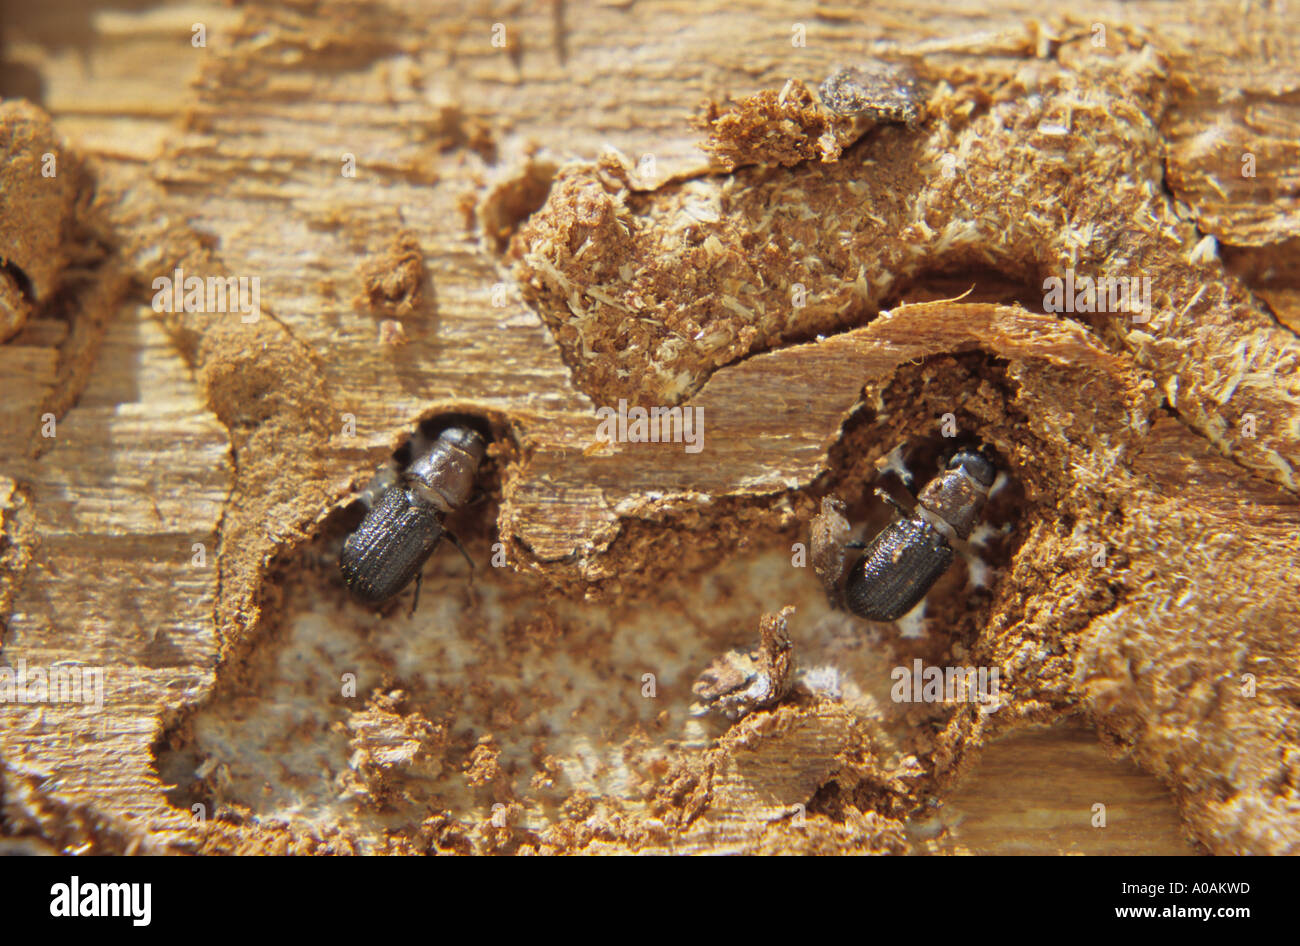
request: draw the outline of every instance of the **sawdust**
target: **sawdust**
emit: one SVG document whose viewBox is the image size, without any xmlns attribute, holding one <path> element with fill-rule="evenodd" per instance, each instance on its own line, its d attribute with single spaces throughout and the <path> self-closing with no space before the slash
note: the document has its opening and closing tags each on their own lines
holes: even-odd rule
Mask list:
<svg viewBox="0 0 1300 946">
<path fill-rule="evenodd" d="M 9 340 L 23 327 L 33 310 L 49 301 L 73 255 L 68 242 L 73 238 L 75 204 L 83 180 L 77 159 L 64 148 L 45 112 L 23 101 L 0 103 L 0 220 L 5 221 L 0 241 L 0 343 Z"/>
<path fill-rule="evenodd" d="M 62 416 L 76 400 L 86 382 L 110 313 L 125 291 L 129 279 L 110 245 L 94 181 L 76 152 L 63 145 L 46 113 L 24 101 L 0 103 L 0 342 L 9 344 L 4 367 L 22 383 L 35 381 L 45 387 L 32 410 L 21 410 L 22 401 L 15 397 L 16 411 L 0 411 L 0 433 L 16 454 L 35 457 L 50 446 L 50 438 L 39 435 L 46 415 Z M 38 367 L 47 357 L 54 360 L 53 378 Z"/>
<path fill-rule="evenodd" d="M 424 305 L 426 290 L 430 282 L 417 234 L 410 230 L 400 230 L 395 234 L 391 246 L 385 253 L 363 261 L 358 272 L 362 285 L 362 294 L 355 303 L 368 306 L 373 310 L 386 315 L 405 316 Z"/>
<path fill-rule="evenodd" d="M 834 163 L 781 164 L 802 153 L 787 140 L 821 126 L 795 121 L 766 154 L 761 139 L 744 145 L 748 156 L 765 164 L 665 186 L 648 195 L 634 191 L 619 166 L 608 161 L 562 167 L 546 206 L 526 223 L 514 241 L 520 285 L 551 328 L 578 385 L 599 403 L 675 404 L 698 391 L 714 370 L 760 351 L 864 323 L 925 271 L 986 266 L 1045 290 L 1047 277 L 1143 277 L 1153 286 L 1151 311 L 1136 315 L 1065 310 L 1152 373 L 1172 405 L 1198 430 L 1243 464 L 1295 489 L 1300 447 L 1300 345 L 1216 260 L 1200 261 L 1201 236 L 1164 191 L 1159 124 L 1167 104 L 1167 66 L 1153 46 L 1134 40 L 1097 51 L 1082 41 L 1061 46 L 1058 61 L 1031 61 L 975 74 L 931 66 L 926 79 L 937 86 L 920 129 L 889 125 L 875 128 Z M 794 109 L 761 94 L 744 102 L 762 127 L 773 108 Z M 717 148 L 737 140 L 738 112 L 718 119 Z M 1236 433 L 1244 414 L 1270 418 L 1266 431 L 1251 439 Z"/>
<path fill-rule="evenodd" d="M 757 651 L 733 651 L 720 657 L 710 664 L 691 688 L 700 703 L 691 709 L 697 714 L 713 710 L 734 721 L 758 709 L 775 705 L 788 694 L 793 683 L 794 656 L 787 623 L 795 608 L 787 607 L 776 615 L 765 614 L 760 621 L 760 645 Z"/>
<path fill-rule="evenodd" d="M 765 90 L 734 103 L 707 102 L 695 125 L 709 132 L 705 147 L 720 168 L 730 171 L 741 165 L 759 163 L 775 163 L 788 167 L 810 159 L 836 160 L 840 149 L 823 150 L 819 144 L 825 135 L 833 142 L 833 117 L 826 112 L 802 82 L 793 80 L 781 91 Z"/>
<path fill-rule="evenodd" d="M 380 807 L 391 806 L 397 799 L 410 801 L 401 784 L 403 779 L 418 772 L 420 777 L 428 778 L 440 775 L 447 738 L 445 728 L 424 718 L 418 710 L 406 706 L 406 694 L 399 690 L 373 694 L 363 711 L 354 713 L 343 726 L 347 733 L 352 754 L 341 786 L 344 797 L 363 797 L 368 804 Z"/>
</svg>

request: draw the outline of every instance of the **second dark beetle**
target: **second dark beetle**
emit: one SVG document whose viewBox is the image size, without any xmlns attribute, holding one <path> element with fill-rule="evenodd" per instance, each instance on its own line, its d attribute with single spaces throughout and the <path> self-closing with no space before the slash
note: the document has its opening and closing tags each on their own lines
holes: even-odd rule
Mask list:
<svg viewBox="0 0 1300 946">
<path fill-rule="evenodd" d="M 837 535 L 844 536 L 849 528 L 833 503 L 823 503 L 823 513 L 815 524 L 814 555 L 821 564 L 818 570 L 834 600 L 838 598 L 848 610 L 868 620 L 893 621 L 910 611 L 952 563 L 954 555 L 950 541 L 969 538 L 997 472 L 991 460 L 972 450 L 959 450 L 948 463 L 945 471 L 926 485 L 918 496 L 915 512 L 906 510 L 881 489 L 875 491 L 902 512 L 869 543 L 839 543 Z M 865 548 L 864 554 L 850 567 L 841 592 L 840 588 L 844 561 L 843 548 Z"/>
<path fill-rule="evenodd" d="M 473 566 L 458 539 L 443 528 L 444 516 L 465 504 L 472 490 L 478 468 L 487 450 L 484 438 L 469 427 L 452 427 L 443 431 L 428 449 L 418 454 L 394 484 L 384 491 L 355 532 L 346 538 L 339 562 L 347 586 L 359 601 L 376 605 L 393 597 L 420 575 L 421 569 L 445 534 Z"/>
</svg>

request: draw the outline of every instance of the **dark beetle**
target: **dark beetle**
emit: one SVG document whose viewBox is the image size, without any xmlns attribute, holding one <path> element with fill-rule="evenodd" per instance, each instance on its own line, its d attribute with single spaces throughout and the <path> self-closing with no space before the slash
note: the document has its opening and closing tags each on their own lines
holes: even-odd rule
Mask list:
<svg viewBox="0 0 1300 946">
<path fill-rule="evenodd" d="M 359 601 L 371 604 L 383 603 L 403 590 L 413 579 L 417 580 L 416 599 L 418 603 L 420 570 L 445 534 L 474 567 L 456 536 L 443 528 L 444 517 L 464 504 L 473 487 L 477 471 L 486 451 L 485 439 L 468 427 L 450 427 L 426 450 L 418 454 L 394 485 L 387 487 L 354 533 L 347 537 L 340 556 L 340 567 L 348 588 Z"/>
<path fill-rule="evenodd" d="M 996 474 L 994 464 L 976 451 L 961 449 L 951 458 L 944 473 L 930 481 L 919 494 L 915 512 L 908 511 L 880 488 L 875 492 L 902 512 L 869 543 L 847 543 L 842 547 L 866 549 L 863 555 L 849 570 L 842 594 L 842 604 L 856 615 L 870 620 L 893 621 L 910 611 L 951 564 L 955 555 L 949 541 L 969 538 Z M 842 552 L 836 561 L 833 537 L 822 540 L 824 565 L 818 570 L 835 598 L 842 567 Z M 822 533 L 830 537 L 837 528 L 846 534 L 848 525 L 832 504 L 823 503 Z"/>
</svg>

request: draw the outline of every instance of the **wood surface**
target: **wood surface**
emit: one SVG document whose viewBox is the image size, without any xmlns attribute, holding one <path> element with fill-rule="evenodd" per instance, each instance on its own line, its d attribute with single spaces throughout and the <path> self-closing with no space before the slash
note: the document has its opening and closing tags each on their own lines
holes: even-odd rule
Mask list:
<svg viewBox="0 0 1300 946">
<path fill-rule="evenodd" d="M 64 851 L 520 852 L 1293 853 L 1300 849 L 1298 650 L 1300 534 L 1296 276 L 1300 237 L 1300 29 L 1272 4 L 1100 4 L 1083 20 L 1034 2 L 826 5 L 619 2 L 461 5 L 423 2 L 92 5 L 64 0 L 5 12 L 0 93 L 35 102 L 93 181 L 94 203 L 77 210 L 97 253 L 0 353 L 1 660 L 45 667 L 67 659 L 106 669 L 103 711 L 49 704 L 0 707 L 0 833 Z M 975 110 L 1016 109 L 1015 81 L 1094 81 L 1084 61 L 1097 22 L 1110 30 L 1109 94 L 1150 124 L 1150 138 L 1119 147 L 1118 181 L 1143 184 L 1170 245 L 1143 258 L 1170 280 L 1164 336 L 1043 312 L 1039 278 L 1050 244 L 942 274 L 926 265 L 833 332 L 813 324 L 709 367 L 684 403 L 704 410 L 706 446 L 596 444 L 596 411 L 619 393 L 582 382 L 524 251 L 566 232 L 554 176 L 588 183 L 617 165 L 651 170 L 622 178 L 615 196 L 653 236 L 685 196 L 730 186 L 705 151 L 700 104 L 823 79 L 835 65 L 879 57 L 913 61 Z M 833 490 L 870 521 L 876 464 L 900 441 L 929 439 L 946 410 L 998 450 L 1009 476 L 991 586 L 967 593 L 965 565 L 940 583 L 920 638 L 831 613 L 810 570 L 789 567 L 820 497 Z M 480 504 L 455 519 L 478 566 L 471 580 L 454 553 L 434 556 L 415 617 L 404 599 L 378 616 L 347 601 L 334 562 L 356 492 L 420 421 L 451 412 L 483 416 L 497 434 Z M 788 702 L 734 724 L 689 716 L 691 681 L 723 650 L 756 645 L 760 617 L 791 604 L 795 665 L 811 673 Z M 914 659 L 1000 666 L 1008 683 L 997 710 L 890 704 L 889 669 Z M 155 313 L 151 283 L 175 271 L 260 277 L 263 318 L 247 325 L 232 313 Z M 739 169 L 737 179 L 781 195 L 786 173 Z M 1235 424 L 1243 410 L 1261 415 L 1261 437 L 1242 441 Z M 990 180 L 989 207 L 1015 206 L 1011 183 Z M 622 315 L 590 299 L 597 325 L 617 325 Z M 1218 241 L 1200 264 L 1185 260 L 1205 235 Z M 384 342 L 385 320 L 400 321 L 405 344 Z M 642 255 L 671 281 L 680 264 Z M 59 417 L 54 438 L 39 433 L 45 412 Z M 1242 151 L 1255 155 L 1255 177 L 1240 176 Z M 1202 286 L 1205 314 L 1181 306 Z"/>
</svg>

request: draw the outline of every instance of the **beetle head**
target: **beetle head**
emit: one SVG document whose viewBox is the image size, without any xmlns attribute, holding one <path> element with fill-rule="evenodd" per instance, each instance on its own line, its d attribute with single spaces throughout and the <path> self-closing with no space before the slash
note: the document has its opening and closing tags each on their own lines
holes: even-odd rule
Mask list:
<svg viewBox="0 0 1300 946">
<path fill-rule="evenodd" d="M 986 488 L 991 486 L 996 476 L 996 468 L 991 460 L 980 452 L 973 449 L 963 448 L 955 453 L 946 466 L 948 470 L 955 470 L 960 469 L 967 473 L 972 479 Z"/>
</svg>

